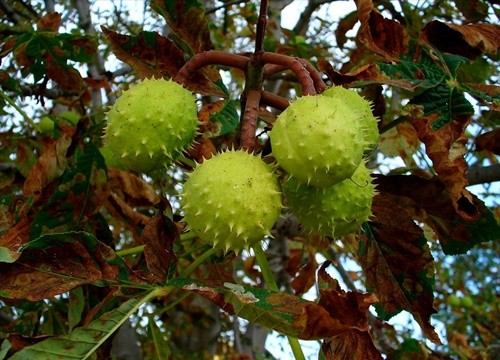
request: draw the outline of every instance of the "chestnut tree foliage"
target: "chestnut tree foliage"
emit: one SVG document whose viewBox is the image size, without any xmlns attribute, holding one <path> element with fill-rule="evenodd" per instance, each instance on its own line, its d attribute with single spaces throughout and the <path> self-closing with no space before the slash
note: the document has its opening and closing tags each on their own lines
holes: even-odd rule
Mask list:
<svg viewBox="0 0 500 360">
<path fill-rule="evenodd" d="M 0 1 L 0 105 L 0 359 L 133 358 L 159 359 L 212 358 L 274 358 L 264 342 L 272 330 L 287 337 L 294 356 L 300 360 L 311 339 L 320 359 L 497 359 L 500 352 L 497 268 L 500 164 L 498 57 L 500 35 L 498 2 L 490 0 L 418 2 L 308 0 L 299 2 L 300 16 L 292 28 L 281 27 L 282 12 L 295 1 L 238 1 L 156 0 L 140 2 L 60 1 Z M 217 253 L 188 231 L 178 200 L 185 177 L 199 163 L 228 148 L 242 148 L 273 163 L 268 134 L 278 114 L 298 96 L 313 96 L 332 86 L 351 87 L 373 103 L 373 114 L 380 119 L 378 147 L 366 157 L 377 187 L 370 219 L 359 232 L 336 239 L 304 231 L 285 206 L 271 233 L 255 251 Z M 133 171 L 123 171 L 106 162 L 100 150 L 107 109 L 128 86 L 149 77 L 173 79 L 197 95 L 199 126 L 196 142 L 175 165 L 147 176 Z M 391 319 L 402 312 L 415 321 L 396 325 Z"/>
</svg>

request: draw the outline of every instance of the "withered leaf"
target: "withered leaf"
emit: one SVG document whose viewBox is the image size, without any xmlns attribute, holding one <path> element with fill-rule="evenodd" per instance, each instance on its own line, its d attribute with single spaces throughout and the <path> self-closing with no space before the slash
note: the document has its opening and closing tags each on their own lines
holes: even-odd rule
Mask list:
<svg viewBox="0 0 500 360">
<path fill-rule="evenodd" d="M 321 347 L 321 351 L 325 357 L 326 360 L 374 360 L 383 359 L 380 353 L 376 348 L 370 335 L 367 331 L 361 331 L 354 329 L 329 339 L 325 339 Z"/>
<path fill-rule="evenodd" d="M 212 49 L 213 47 L 210 37 L 210 32 L 208 19 L 205 13 L 205 9 L 201 6 L 199 2 L 195 2 L 182 0 L 154 0 L 150 3 L 152 8 L 166 19 L 170 29 L 175 34 L 175 38 L 181 48 L 191 56 L 198 53 Z"/>
<path fill-rule="evenodd" d="M 21 248 L 28 242 L 29 238 L 29 222 L 26 216 L 23 216 L 22 220 L 14 224 L 13 223 L 9 224 L 11 225 L 6 232 L 2 231 L 2 235 L 0 237 L 0 262 L 4 262 L 11 263 L 15 261 L 20 257 L 21 253 Z M 0 217 L 4 217 L 3 216 L 0 212 Z M 2 210 L 1 206 L 0 210 Z"/>
<path fill-rule="evenodd" d="M 328 260 L 323 263 L 318 272 L 318 284 L 320 296 L 319 305 L 323 306 L 328 311 L 331 316 L 350 328 L 366 332 L 369 328 L 368 319 L 368 308 L 379 300 L 375 295 L 353 291 L 346 292 L 342 290 L 338 281 L 330 276 L 326 270 L 333 262 Z"/>
<path fill-rule="evenodd" d="M 66 152 L 71 144 L 71 134 L 67 133 L 63 133 L 61 137 L 57 140 L 50 138 L 46 138 L 42 140 L 42 152 L 36 163 L 29 172 L 27 176 L 23 189 L 25 195 L 34 194 L 39 194 L 46 185 L 63 174 L 67 164 Z"/>
<path fill-rule="evenodd" d="M 184 279 L 175 279 L 169 282 L 170 285 L 194 292 L 210 300 L 226 312 L 239 316 L 252 322 L 257 322 L 280 333 L 308 340 L 336 336 L 350 329 L 352 325 L 343 323 L 339 320 L 331 316 L 325 308 L 314 302 L 301 299 L 293 295 L 284 293 L 276 293 L 260 288 L 254 288 L 231 283 L 216 281 L 209 279 L 202 281 L 196 281 Z"/>
<path fill-rule="evenodd" d="M 433 306 L 433 289 L 434 277 L 433 258 L 421 228 L 414 222 L 411 214 L 399 197 L 382 192 L 374 197 L 372 208 L 374 218 L 370 224 L 371 233 L 360 235 L 358 249 L 358 259 L 366 275 L 368 288 L 376 294 L 380 301 L 377 310 L 379 315 L 384 319 L 388 319 L 403 310 L 410 312 L 422 329 L 424 335 L 436 344 L 440 344 L 440 340 L 433 327 L 430 323 L 430 316 L 436 312 Z"/>
<path fill-rule="evenodd" d="M 90 234 L 82 232 L 68 232 L 64 233 L 46 235 L 32 241 L 25 246 L 19 259 L 13 264 L 0 264 L 0 296 L 6 299 L 26 299 L 32 301 L 36 301 L 48 298 L 63 293 L 83 284 L 93 283 L 99 280 L 117 280 L 130 281 L 137 280 L 129 271 L 123 260 L 116 255 L 112 249 L 100 242 Z"/>
<path fill-rule="evenodd" d="M 130 65 L 141 79 L 154 77 L 159 78 L 163 77 L 172 78 L 176 76 L 178 72 L 186 62 L 184 58 L 184 52 L 173 42 L 169 39 L 155 32 L 142 31 L 137 36 L 121 35 L 101 25 L 103 31 L 111 45 L 112 50 L 118 59 Z M 203 95 L 223 97 L 225 96 L 224 92 L 211 80 L 205 75 L 203 71 L 199 71 L 191 76 L 184 84 L 189 90 Z"/>
<path fill-rule="evenodd" d="M 164 283 L 175 269 L 175 265 L 177 261 L 173 248 L 174 241 L 178 238 L 178 232 L 174 223 L 163 215 L 156 215 L 149 220 L 141 235 L 142 240 L 145 246 L 144 251 L 147 266 L 153 277 L 156 282 Z"/>
<path fill-rule="evenodd" d="M 151 185 L 146 182 L 139 176 L 133 173 L 124 171 L 114 168 L 108 168 L 109 184 L 112 192 L 118 195 L 128 203 L 133 206 L 152 206 L 156 204 L 160 201 L 160 197 L 154 190 Z"/>
<path fill-rule="evenodd" d="M 500 26 L 491 24 L 460 25 L 442 22 L 435 20 L 427 24 L 421 32 L 421 36 L 423 40 L 439 49 L 440 51 L 463 56 L 472 59 L 474 59 L 482 53 L 496 54 L 500 45 Z"/>
<path fill-rule="evenodd" d="M 43 16 L 37 23 L 37 28 L 39 31 L 41 30 L 57 32 L 61 22 L 61 14 L 56 12 L 52 13 L 48 13 Z"/>
<path fill-rule="evenodd" d="M 445 185 L 456 209 L 458 214 L 467 220 L 477 220 L 479 217 L 479 213 L 473 202 L 472 195 L 466 188 L 468 184 L 466 175 L 467 165 L 463 155 L 467 152 L 465 146 L 467 139 L 465 132 L 466 127 L 471 121 L 471 117 L 461 116 L 457 116 L 451 120 L 449 124 L 438 129 L 433 129 L 433 124 L 436 119 L 436 115 L 431 115 L 417 118 L 409 117 L 420 139 L 426 145 L 426 153 L 433 162 L 433 166 L 439 178 Z"/>
<path fill-rule="evenodd" d="M 46 75 L 60 86 L 62 90 L 72 94 L 78 94 L 82 90 L 83 86 L 83 79 L 79 72 L 74 68 L 65 64 L 60 64 L 54 56 L 50 53 L 44 54 L 44 59 L 46 67 Z"/>
<path fill-rule="evenodd" d="M 476 149 L 477 151 L 486 150 L 490 151 L 497 155 L 500 155 L 500 128 L 498 128 L 483 134 L 479 136 L 475 139 Z"/>
<path fill-rule="evenodd" d="M 397 201 L 417 220 L 427 223 L 437 235 L 442 248 L 445 253 L 451 255 L 465 253 L 479 243 L 500 239 L 500 226 L 482 201 L 473 196 L 474 204 L 480 215 L 479 219 L 474 221 L 467 221 L 458 215 L 446 188 L 437 178 L 426 179 L 411 175 L 407 176 L 398 175 L 394 176 L 378 176 L 375 181 L 378 189 L 381 193 L 388 193 L 397 196 Z"/>
<path fill-rule="evenodd" d="M 358 35 L 358 39 L 368 48 L 388 61 L 398 61 L 400 57 L 409 51 L 409 37 L 404 28 L 399 22 L 384 18 L 375 8 L 371 0 L 361 0 L 356 3 L 358 10 L 358 16 L 361 24 Z"/>
</svg>

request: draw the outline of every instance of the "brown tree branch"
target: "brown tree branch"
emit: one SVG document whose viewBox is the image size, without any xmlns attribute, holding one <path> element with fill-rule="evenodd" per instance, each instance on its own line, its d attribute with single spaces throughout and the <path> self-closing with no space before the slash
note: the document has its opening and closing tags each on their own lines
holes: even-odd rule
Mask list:
<svg viewBox="0 0 500 360">
<path fill-rule="evenodd" d="M 256 31 L 255 52 L 256 53 L 262 52 L 264 50 L 263 45 L 263 44 L 265 33 L 267 22 L 267 13 L 268 1 L 266 0 L 261 0 L 259 17 L 258 19 Z"/>
<path fill-rule="evenodd" d="M 470 167 L 467 172 L 468 185 L 475 185 L 485 183 L 491 183 L 496 181 L 500 181 L 500 164 L 494 164 L 494 165 L 483 167 Z"/>
<path fill-rule="evenodd" d="M 314 83 L 310 73 L 304 64 L 297 58 L 281 54 L 273 53 L 269 52 L 265 52 L 261 54 L 261 58 L 264 63 L 280 65 L 285 67 L 291 70 L 295 75 L 302 86 L 302 91 L 303 95 L 312 95 L 316 94 Z"/>
<path fill-rule="evenodd" d="M 197 54 L 188 61 L 186 63 L 179 71 L 174 80 L 182 85 L 191 75 L 205 66 L 210 65 L 221 65 L 245 70 L 247 66 L 249 59 L 248 57 L 241 55 L 212 50 Z"/>
<path fill-rule="evenodd" d="M 258 121 L 258 111 L 260 104 L 261 94 L 259 90 L 251 89 L 246 92 L 245 101 L 245 105 L 242 122 L 241 135 L 240 140 L 241 142 L 239 146 L 249 152 L 253 152 L 255 149 L 255 138 Z"/>
<path fill-rule="evenodd" d="M 268 105 L 272 107 L 282 111 L 286 109 L 289 105 L 290 101 L 283 97 L 267 91 L 261 91 L 261 101 L 263 104 Z"/>
</svg>

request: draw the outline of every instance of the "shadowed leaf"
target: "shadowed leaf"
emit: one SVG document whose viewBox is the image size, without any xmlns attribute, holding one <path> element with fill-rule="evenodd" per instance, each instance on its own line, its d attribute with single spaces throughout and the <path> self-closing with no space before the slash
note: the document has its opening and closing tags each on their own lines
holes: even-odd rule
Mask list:
<svg viewBox="0 0 500 360">
<path fill-rule="evenodd" d="M 50 338 L 33 345 L 24 348 L 13 355 L 10 359 L 14 360 L 39 359 L 67 359 L 69 354 L 71 354 L 71 358 L 86 359 L 90 357 L 104 341 L 110 337 L 139 307 L 142 304 L 150 298 L 149 294 L 143 299 L 139 300 L 135 299 L 131 299 L 112 310 L 106 313 L 86 326 L 77 328 L 67 335 Z"/>
<path fill-rule="evenodd" d="M 443 251 L 448 255 L 463 254 L 479 243 L 500 240 L 500 227 L 493 215 L 480 200 L 473 196 L 474 204 L 479 213 L 479 218 L 474 221 L 468 221 L 458 215 L 446 188 L 436 177 L 429 180 L 409 175 L 411 176 L 397 176 L 377 177 L 376 182 L 378 191 L 389 193 L 397 196 L 397 201 L 411 213 L 414 219 L 427 223 L 437 235 Z"/>
<path fill-rule="evenodd" d="M 374 345 L 369 333 L 368 314 L 368 308 L 379 300 L 375 295 L 351 291 L 346 292 L 341 289 L 338 281 L 330 277 L 326 270 L 332 263 L 330 260 L 323 263 L 318 272 L 318 284 L 320 295 L 319 305 L 323 306 L 333 318 L 339 319 L 342 323 L 350 327 L 350 329 L 330 338 L 324 340 L 322 347 L 322 351 L 327 359 L 381 359 L 380 353 Z"/>
<path fill-rule="evenodd" d="M 500 129 L 498 128 L 483 134 L 479 136 L 475 139 L 476 149 L 478 151 L 487 150 L 492 152 L 497 155 L 500 155 Z"/>
<path fill-rule="evenodd" d="M 456 209 L 458 214 L 467 220 L 473 220 L 478 218 L 479 214 L 473 202 L 472 195 L 466 188 L 468 184 L 466 173 L 468 165 L 463 155 L 467 152 L 465 146 L 467 139 L 465 130 L 471 120 L 469 116 L 454 116 L 446 126 L 435 128 L 437 114 L 417 118 L 410 116 L 411 122 L 417 132 L 419 139 L 426 145 L 426 152 L 433 163 L 433 167 L 439 178 L 445 185 Z"/>
<path fill-rule="evenodd" d="M 383 17 L 375 8 L 371 0 L 361 0 L 356 2 L 358 10 L 358 15 L 361 25 L 358 35 L 359 40 L 368 48 L 388 61 L 398 61 L 400 57 L 408 52 L 409 37 L 402 25 L 398 22 Z"/>
<path fill-rule="evenodd" d="M 175 35 L 175 40 L 178 46 L 182 48 L 185 52 L 191 56 L 204 51 L 211 50 L 213 47 L 210 37 L 210 33 L 208 19 L 205 14 L 205 10 L 197 0 L 152 0 L 151 7 L 162 16 L 166 19 L 170 29 Z"/>
<path fill-rule="evenodd" d="M 63 174 L 67 164 L 66 152 L 71 144 L 71 133 L 63 133 L 61 137 L 57 140 L 50 138 L 46 138 L 42 140 L 42 151 L 34 167 L 29 172 L 26 178 L 23 188 L 24 195 L 39 195 L 44 187 L 49 183 Z"/>
<path fill-rule="evenodd" d="M 335 336 L 357 326 L 342 323 L 339 319 L 332 317 L 324 307 L 311 301 L 307 301 L 290 294 L 282 293 L 274 293 L 265 289 L 248 287 L 226 282 L 222 284 L 212 280 L 197 281 L 182 279 L 174 279 L 168 283 L 170 285 L 194 292 L 208 299 L 228 313 L 236 315 L 249 321 L 258 323 L 266 327 L 277 331 L 283 334 L 307 340 L 318 339 Z"/>
<path fill-rule="evenodd" d="M 120 60 L 130 65 L 141 79 L 154 77 L 159 78 L 163 77 L 174 78 L 185 63 L 184 53 L 173 41 L 154 32 L 143 31 L 135 36 L 124 35 L 120 34 L 101 26 L 104 33 L 111 44 L 113 52 Z M 197 93 L 208 96 L 212 96 L 225 97 L 224 93 L 212 80 L 207 77 L 205 72 L 199 70 L 183 83 L 190 90 Z M 217 76 L 214 81 L 221 77 Z"/>
<path fill-rule="evenodd" d="M 59 229 L 65 226 L 71 225 L 79 227 L 87 225 L 91 225 L 83 221 L 88 216 L 96 213 L 107 198 L 109 194 L 108 180 L 104 160 L 97 147 L 89 143 L 85 149 L 77 149 L 71 164 L 58 180 L 57 188 L 50 194 L 50 198 L 41 208 L 36 214 L 34 219 L 30 225 L 30 235 L 32 240 L 45 233 Z"/>
<path fill-rule="evenodd" d="M 321 349 L 322 354 L 324 355 L 326 360 L 381 360 L 382 356 L 375 346 L 369 333 L 365 331 L 361 331 L 354 329 L 332 338 L 324 340 Z"/>
<path fill-rule="evenodd" d="M 26 299 L 33 301 L 44 299 L 63 293 L 83 284 L 93 283 L 99 280 L 131 281 L 129 270 L 121 258 L 116 255 L 112 249 L 97 240 L 93 235 L 82 232 L 69 232 L 45 235 L 25 245 L 22 250 L 22 254 L 14 264 L 0 264 L 0 296 L 11 299 Z"/>
<path fill-rule="evenodd" d="M 433 294 L 434 274 L 433 259 L 422 230 L 413 220 L 411 215 L 406 208 L 397 197 L 382 192 L 374 198 L 372 207 L 373 219 L 370 225 L 370 233 L 360 236 L 358 248 L 358 258 L 367 277 L 367 283 L 368 289 L 374 292 L 380 300 L 377 310 L 380 317 L 385 321 L 403 310 L 410 312 L 421 327 L 424 335 L 436 344 L 440 344 L 440 340 L 433 327 L 430 323 L 430 316 L 436 312 L 433 306 Z"/>
<path fill-rule="evenodd" d="M 166 281 L 172 274 L 175 270 L 175 266 L 177 259 L 174 253 L 173 248 L 174 241 L 178 238 L 178 231 L 173 222 L 169 219 L 162 215 L 157 215 L 150 219 L 142 233 L 141 237 L 145 246 L 144 253 L 148 269 L 153 277 L 154 281 L 162 283 Z"/>
<path fill-rule="evenodd" d="M 500 29 L 499 25 L 489 24 L 461 25 L 442 22 L 435 20 L 428 23 L 421 32 L 421 36 L 425 41 L 434 46 L 443 52 L 464 56 L 473 60 L 482 53 L 496 54 L 500 45 Z"/>
</svg>

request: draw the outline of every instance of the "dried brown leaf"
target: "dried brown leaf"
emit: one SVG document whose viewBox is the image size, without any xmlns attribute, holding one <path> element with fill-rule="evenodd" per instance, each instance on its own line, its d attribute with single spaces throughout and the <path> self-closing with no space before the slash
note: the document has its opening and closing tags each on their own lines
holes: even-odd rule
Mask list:
<svg viewBox="0 0 500 360">
<path fill-rule="evenodd" d="M 464 56 L 473 60 L 482 53 L 496 54 L 500 45 L 500 26 L 491 24 L 460 25 L 448 23 L 445 23 L 435 20 L 428 23 L 421 32 L 421 37 L 423 41 L 432 45 L 443 52 Z"/>
<path fill-rule="evenodd" d="M 500 155 L 500 128 L 498 128 L 483 134 L 479 136 L 475 139 L 476 149 L 478 151 L 486 150 L 492 152 L 497 155 Z"/>
<path fill-rule="evenodd" d="M 59 27 L 61 23 L 61 14 L 56 12 L 52 13 L 48 13 L 43 16 L 37 23 L 37 28 L 40 32 L 42 30 L 46 31 L 50 31 L 57 32 Z"/>
<path fill-rule="evenodd" d="M 375 8 L 371 0 L 357 0 L 358 16 L 361 24 L 358 36 L 359 41 L 368 48 L 388 61 L 398 61 L 400 57 L 409 51 L 409 37 L 404 28 L 399 22 L 384 18 Z"/>
<path fill-rule="evenodd" d="M 154 77 L 159 78 L 163 77 L 174 78 L 185 63 L 184 52 L 173 42 L 169 39 L 157 33 L 143 32 L 134 37 L 126 35 L 119 34 L 102 26 L 103 31 L 111 45 L 113 52 L 117 58 L 131 66 L 137 73 L 138 77 L 142 79 Z M 225 97 L 224 92 L 212 81 L 221 78 L 212 79 L 205 70 L 197 72 L 183 83 L 190 90 L 203 95 L 212 96 Z"/>
<path fill-rule="evenodd" d="M 140 177 L 133 173 L 119 170 L 115 168 L 109 168 L 108 171 L 110 190 L 132 206 L 152 206 L 160 202 L 160 197 L 151 186 Z"/>
<path fill-rule="evenodd" d="M 144 251 L 147 266 L 155 282 L 164 283 L 168 278 L 171 269 L 175 264 L 177 260 L 176 256 L 173 250 L 174 241 L 178 238 L 178 233 L 176 228 L 172 221 L 162 215 L 158 215 L 151 218 L 146 225 L 141 236 L 143 242 L 145 246 Z"/>
<path fill-rule="evenodd" d="M 375 360 L 382 359 L 382 356 L 375 346 L 369 333 L 365 331 L 360 331 L 355 329 L 343 333 L 335 337 L 325 340 L 321 346 L 321 350 L 326 360 Z"/>
<path fill-rule="evenodd" d="M 55 140 L 51 138 L 46 138 L 41 141 L 42 147 L 42 152 L 36 163 L 27 174 L 23 189 L 25 195 L 39 194 L 45 186 L 55 179 L 62 175 L 66 167 L 67 163 L 66 153 L 72 142 L 71 135 L 70 133 L 63 133 L 59 139 Z"/>
<path fill-rule="evenodd" d="M 370 226 L 374 236 L 360 235 L 359 252 L 359 260 L 366 275 L 368 287 L 378 296 L 383 312 L 391 316 L 403 309 L 411 313 L 419 324 L 425 336 L 438 345 L 441 341 L 430 323 L 430 316 L 436 312 L 433 306 L 433 290 L 432 286 L 434 277 L 433 257 L 423 235 L 423 231 L 414 221 L 410 211 L 412 203 L 402 198 L 383 192 L 374 197 L 372 208 L 373 218 Z"/>
<path fill-rule="evenodd" d="M 26 244 L 29 240 L 29 222 L 27 218 L 23 216 L 22 220 L 14 224 L 13 222 L 9 221 L 10 225 L 11 225 L 7 232 L 2 234 L 0 237 L 0 248 L 5 248 L 2 251 L 2 262 L 14 262 L 19 258 L 21 254 L 20 250 L 24 244 Z M 3 216 L 1 213 L 0 215 L 2 218 Z M 4 227 L 2 223 L 2 225 L 2 230 Z M 8 254 L 6 253 L 8 250 Z"/>
<path fill-rule="evenodd" d="M 417 132 L 419 138 L 426 145 L 426 153 L 433 162 L 433 166 L 440 179 L 445 185 L 456 209 L 459 215 L 468 220 L 475 220 L 479 218 L 479 213 L 473 202 L 472 194 L 465 188 L 468 184 L 466 175 L 467 165 L 463 155 L 467 152 L 465 145 L 467 141 L 465 130 L 472 119 L 467 116 L 456 116 L 447 126 L 443 126 L 436 130 L 432 129 L 432 124 L 440 114 L 434 114 L 429 116 L 416 118 L 409 116 L 412 124 Z"/>
<path fill-rule="evenodd" d="M 0 264 L 0 284 L 3 294 L 8 294 L 8 299 L 26 299 L 32 301 L 36 301 L 54 296 L 63 293 L 83 284 L 91 283 L 103 277 L 103 273 L 99 267 L 82 244 L 78 243 L 67 244 L 63 247 L 53 247 L 42 250 L 25 251 L 15 264 Z"/>
</svg>

